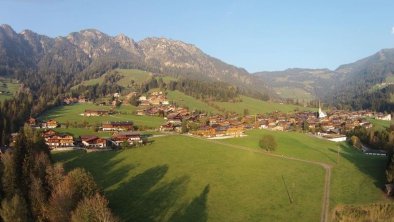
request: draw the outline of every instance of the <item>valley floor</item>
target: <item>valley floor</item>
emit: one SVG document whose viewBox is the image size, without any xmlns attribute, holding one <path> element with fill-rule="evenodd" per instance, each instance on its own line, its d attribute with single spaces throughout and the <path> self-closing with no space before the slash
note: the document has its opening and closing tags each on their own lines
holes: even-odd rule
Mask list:
<svg viewBox="0 0 394 222">
<path fill-rule="evenodd" d="M 338 144 L 297 133 L 283 133 L 260 130 L 247 131 L 248 137 L 228 139 L 216 141 L 195 138 L 179 135 L 156 137 L 151 145 L 129 150 L 87 154 L 80 151 L 54 153 L 55 161 L 63 162 L 66 168 L 83 167 L 90 171 L 107 196 L 114 212 L 126 221 L 289 221 L 325 221 L 325 217 L 330 216 L 324 209 L 331 211 L 338 204 L 358 204 L 385 201 L 383 193 L 384 169 L 386 161 L 384 157 L 366 156 L 343 144 Z M 272 134 L 278 142 L 278 147 L 273 156 L 263 155 L 258 146 L 258 139 L 264 134 Z M 327 171 L 321 166 L 332 166 L 332 174 L 328 181 L 330 195 L 324 198 L 329 201 L 330 208 L 321 208 L 329 205 L 323 198 L 327 192 Z M 238 149 L 233 146 L 242 147 L 246 149 Z"/>
</svg>

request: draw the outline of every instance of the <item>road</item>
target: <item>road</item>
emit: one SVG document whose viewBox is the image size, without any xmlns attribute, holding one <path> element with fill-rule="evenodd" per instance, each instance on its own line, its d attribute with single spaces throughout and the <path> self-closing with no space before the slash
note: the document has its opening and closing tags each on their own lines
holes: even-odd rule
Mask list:
<svg viewBox="0 0 394 222">
<path fill-rule="evenodd" d="M 322 167 L 325 171 L 324 185 L 324 189 L 322 203 L 321 219 L 319 220 L 322 222 L 328 222 L 329 218 L 329 203 L 330 191 L 331 177 L 332 165 L 326 163 L 315 161 L 301 159 L 293 157 L 286 156 L 272 153 L 257 149 L 255 149 L 239 145 L 235 145 L 221 142 L 217 140 L 211 140 L 195 136 L 187 135 L 183 135 L 186 136 L 191 137 L 205 141 L 237 149 L 247 151 L 264 155 L 276 158 L 278 158 L 295 161 L 302 162 L 315 165 Z"/>
</svg>

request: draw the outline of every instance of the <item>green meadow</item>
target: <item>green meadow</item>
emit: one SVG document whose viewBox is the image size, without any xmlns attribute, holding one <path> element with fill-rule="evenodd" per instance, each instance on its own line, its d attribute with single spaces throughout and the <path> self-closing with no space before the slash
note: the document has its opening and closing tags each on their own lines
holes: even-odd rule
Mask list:
<svg viewBox="0 0 394 222">
<path fill-rule="evenodd" d="M 152 144 L 144 147 L 130 150 L 88 154 L 80 152 L 54 153 L 54 159 L 65 164 L 66 169 L 70 170 L 75 167 L 83 167 L 90 171 L 109 199 L 111 207 L 124 221 L 288 221 L 290 218 L 295 221 L 317 221 L 320 217 L 322 202 L 324 171 L 321 166 L 259 154 L 237 149 L 229 145 L 237 145 L 258 150 L 258 140 L 263 135 L 270 134 L 274 136 L 278 144 L 275 154 L 325 163 L 332 165 L 330 197 L 330 209 L 342 204 L 364 204 L 376 202 L 386 202 L 382 189 L 384 182 L 384 169 L 387 161 L 386 157 L 367 156 L 343 143 L 336 143 L 320 139 L 306 134 L 260 130 L 249 130 L 246 137 L 212 141 L 204 140 L 178 135 L 155 138 Z M 286 187 L 290 193 L 288 197 Z M 294 202 L 290 204 L 290 197 Z"/>
<path fill-rule="evenodd" d="M 0 77 L 0 102 L 4 101 L 4 100 L 12 98 L 13 96 L 18 90 L 20 86 L 16 81 L 11 79 Z"/>
<path fill-rule="evenodd" d="M 187 95 L 177 90 L 173 91 L 167 91 L 167 96 L 168 100 L 175 103 L 179 106 L 182 106 L 187 107 L 191 110 L 202 110 L 209 113 L 217 113 L 221 112 L 206 103 L 193 97 Z"/>
<path fill-rule="evenodd" d="M 379 201 L 384 201 L 384 196 L 381 189 L 384 187 L 385 178 L 384 171 L 387 161 L 386 157 L 369 156 L 364 154 L 345 143 L 336 143 L 314 137 L 306 134 L 291 132 L 277 132 L 265 130 L 251 130 L 246 133 L 246 137 L 221 140 L 224 143 L 233 144 L 258 149 L 258 141 L 261 136 L 269 134 L 274 136 L 278 144 L 275 153 L 287 156 L 308 160 L 321 162 L 329 164 L 333 166 L 331 184 L 330 209 L 334 207 L 338 204 L 361 204 Z"/>
<path fill-rule="evenodd" d="M 268 113 L 276 111 L 285 112 L 285 113 L 292 112 L 295 110 L 314 110 L 316 109 L 302 107 L 302 106 L 291 105 L 289 104 L 284 104 L 269 102 L 264 101 L 252 98 L 251 97 L 241 96 L 242 101 L 240 102 L 214 102 L 215 104 L 224 109 L 227 111 L 234 112 L 241 114 L 243 114 L 244 110 L 244 109 L 248 109 L 250 114 L 264 113 Z"/>
<path fill-rule="evenodd" d="M 142 83 L 147 81 L 152 77 L 151 73 L 140 70 L 134 69 L 117 69 L 113 70 L 116 71 L 122 76 L 123 76 L 120 80 L 115 83 L 119 85 L 127 88 L 133 81 L 136 83 Z M 87 80 L 78 85 L 73 87 L 74 88 L 78 87 L 80 85 L 90 86 L 89 85 L 101 84 L 103 83 L 105 78 L 109 73 L 109 71 L 98 78 Z"/>
<path fill-rule="evenodd" d="M 56 107 L 42 114 L 38 119 L 47 120 L 52 119 L 57 121 L 61 123 L 79 123 L 81 124 L 85 122 L 89 124 L 94 125 L 100 124 L 104 122 L 111 121 L 133 121 L 134 125 L 141 126 L 151 128 L 156 128 L 163 124 L 165 120 L 161 117 L 153 116 L 138 116 L 133 114 L 137 107 L 130 105 L 123 105 L 115 109 L 118 113 L 113 115 L 103 116 L 98 116 L 86 117 L 82 115 L 86 109 L 97 110 L 109 110 L 112 108 L 109 106 L 99 106 L 92 103 L 78 103 L 76 104 Z"/>
<path fill-rule="evenodd" d="M 62 162 L 67 170 L 77 167 L 82 167 L 90 171 L 105 193 L 115 214 L 125 221 L 280 221 L 318 221 L 320 217 L 323 186 L 324 170 L 320 167 L 310 164 L 276 158 L 235 149 L 197 139 L 184 136 L 166 136 L 157 138 L 152 144 L 145 147 L 121 151 L 115 151 L 94 153 L 74 152 L 60 152 L 53 155 L 55 161 Z"/>
</svg>

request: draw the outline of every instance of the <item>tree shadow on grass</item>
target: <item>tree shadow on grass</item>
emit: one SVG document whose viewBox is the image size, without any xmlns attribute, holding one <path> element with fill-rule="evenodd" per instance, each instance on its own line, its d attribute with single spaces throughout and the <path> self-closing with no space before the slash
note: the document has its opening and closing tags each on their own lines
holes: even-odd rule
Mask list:
<svg viewBox="0 0 394 222">
<path fill-rule="evenodd" d="M 170 220 L 170 221 L 175 222 L 183 222 L 187 221 L 200 222 L 206 222 L 208 217 L 207 207 L 207 203 L 208 195 L 210 188 L 209 184 L 207 185 L 206 185 L 204 189 L 199 196 L 195 197 L 189 204 L 179 210 L 175 213 L 173 215 Z"/>
<path fill-rule="evenodd" d="M 339 145 L 342 150 L 339 154 L 343 158 L 354 164 L 361 172 L 373 179 L 375 186 L 382 189 L 386 181 L 385 176 L 385 170 L 387 163 L 387 157 L 379 156 L 372 156 L 364 154 L 360 152 L 360 153 L 355 152 L 354 148 L 350 147 L 342 143 Z M 338 153 L 338 150 L 330 149 L 331 152 Z M 340 162 L 342 160 L 339 160 L 339 164 Z"/>
<path fill-rule="evenodd" d="M 57 154 L 55 159 L 60 160 L 66 160 L 63 165 L 67 171 L 71 170 L 77 167 L 83 168 L 90 172 L 99 186 L 104 189 L 104 190 L 121 181 L 128 176 L 129 172 L 139 165 L 133 164 L 126 164 L 122 163 L 126 158 L 114 158 L 120 153 L 115 151 L 101 152 L 97 152 L 87 153 L 83 151 L 71 151 L 73 152 L 68 152 Z M 122 165 L 116 166 L 121 163 Z"/>
<path fill-rule="evenodd" d="M 187 183 L 190 179 L 186 176 L 177 178 L 168 182 L 160 182 L 167 172 L 169 167 L 166 165 L 161 165 L 149 169 L 125 182 L 121 183 L 117 189 L 108 192 L 107 195 L 110 201 L 112 209 L 125 221 L 162 221 L 170 214 L 175 203 L 185 192 Z"/>
</svg>

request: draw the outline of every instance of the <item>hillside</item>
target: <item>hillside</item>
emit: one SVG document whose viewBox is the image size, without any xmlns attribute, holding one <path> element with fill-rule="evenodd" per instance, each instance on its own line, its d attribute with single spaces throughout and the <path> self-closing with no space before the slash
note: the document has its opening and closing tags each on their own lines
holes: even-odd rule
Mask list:
<svg viewBox="0 0 394 222">
<path fill-rule="evenodd" d="M 284 98 L 291 98 L 301 100 L 316 99 L 321 99 L 332 105 L 342 108 L 363 109 L 371 109 L 381 111 L 394 111 L 394 49 L 383 49 L 373 55 L 349 64 L 339 66 L 336 70 L 320 69 L 289 69 L 284 71 L 272 72 L 259 72 L 254 74 L 263 81 L 271 85 L 278 95 Z"/>
<path fill-rule="evenodd" d="M 234 112 L 241 114 L 243 114 L 245 109 L 246 110 L 251 114 L 264 113 L 268 113 L 278 111 L 287 113 L 288 112 L 292 112 L 295 110 L 315 110 L 312 108 L 307 108 L 300 106 L 286 104 L 270 102 L 258 100 L 250 97 L 245 96 L 241 96 L 241 102 L 214 102 L 215 105 L 225 110 L 225 111 Z"/>
<path fill-rule="evenodd" d="M 122 77 L 114 83 L 118 85 L 126 88 L 135 83 L 136 84 L 140 84 L 146 82 L 152 77 L 151 73 L 140 70 L 134 69 L 115 69 L 108 72 L 97 78 L 86 80 L 75 86 L 72 88 L 76 88 L 81 85 L 88 86 L 98 84 L 103 84 L 104 81 L 106 77 L 113 73 L 119 74 Z"/>
<path fill-rule="evenodd" d="M 262 80 L 268 83 L 274 90 L 277 94 L 283 98 L 288 98 L 309 101 L 324 96 L 326 92 L 333 89 L 334 85 L 332 84 L 335 79 L 337 75 L 335 72 L 327 69 L 303 69 L 296 68 L 292 69 L 288 69 L 283 71 L 263 72 L 253 73 L 257 76 Z"/>
<path fill-rule="evenodd" d="M 52 38 L 26 30 L 18 34 L 9 25 L 0 25 L 0 75 L 10 75 L 22 81 L 29 79 L 25 84 L 35 91 L 39 91 L 44 86 L 52 87 L 57 86 L 59 91 L 66 91 L 68 87 L 76 85 L 85 80 L 98 78 L 110 69 L 119 68 L 132 68 L 157 73 L 161 73 L 188 78 L 212 81 L 220 81 L 235 85 L 246 90 L 257 91 L 261 93 L 275 95 L 265 85 L 262 81 L 256 79 L 245 70 L 225 63 L 206 54 L 195 46 L 179 41 L 162 38 L 147 38 L 138 42 L 122 34 L 115 36 L 111 36 L 94 29 L 88 29 L 75 32 L 63 37 Z"/>
</svg>

